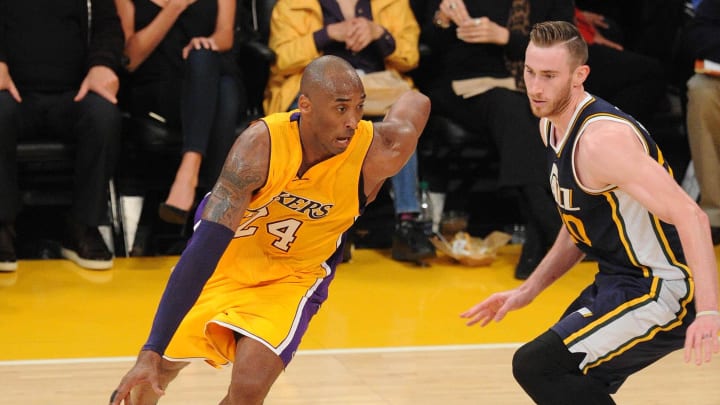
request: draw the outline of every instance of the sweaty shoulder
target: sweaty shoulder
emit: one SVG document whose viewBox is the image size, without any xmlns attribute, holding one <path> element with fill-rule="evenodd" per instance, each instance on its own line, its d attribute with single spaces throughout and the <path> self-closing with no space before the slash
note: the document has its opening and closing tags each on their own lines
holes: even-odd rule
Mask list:
<svg viewBox="0 0 720 405">
<path fill-rule="evenodd" d="M 608 153 L 617 148 L 643 148 L 643 143 L 640 141 L 639 136 L 628 122 L 622 120 L 606 119 L 602 119 L 589 122 L 583 130 L 578 143 L 578 150 L 583 149 L 591 155 L 595 156 Z"/>
</svg>

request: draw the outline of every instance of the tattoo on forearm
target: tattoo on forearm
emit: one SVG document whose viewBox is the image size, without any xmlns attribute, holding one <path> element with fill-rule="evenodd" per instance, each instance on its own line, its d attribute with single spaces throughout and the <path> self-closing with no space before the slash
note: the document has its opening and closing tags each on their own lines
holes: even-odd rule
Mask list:
<svg viewBox="0 0 720 405">
<path fill-rule="evenodd" d="M 244 164 L 243 163 L 226 165 L 222 172 L 219 180 L 215 186 L 207 206 L 205 215 L 207 219 L 231 227 L 236 226 L 242 218 L 246 209 L 253 191 L 259 187 L 262 177 L 254 167 L 249 167 Z"/>
</svg>

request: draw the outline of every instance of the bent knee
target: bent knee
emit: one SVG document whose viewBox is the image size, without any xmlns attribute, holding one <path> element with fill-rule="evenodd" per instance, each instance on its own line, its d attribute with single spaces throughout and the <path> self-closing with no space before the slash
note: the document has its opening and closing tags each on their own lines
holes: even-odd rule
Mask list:
<svg viewBox="0 0 720 405">
<path fill-rule="evenodd" d="M 579 364 L 584 355 L 570 352 L 556 333 L 549 330 L 521 347 L 516 351 L 513 357 L 512 364 L 513 374 L 518 382 L 529 381 L 533 381 L 555 375 L 561 375 L 571 373 L 580 373 Z"/>
<path fill-rule="evenodd" d="M 546 367 L 543 360 L 541 359 L 542 351 L 541 345 L 535 343 L 537 341 L 532 341 L 522 346 L 514 353 L 512 361 L 512 372 L 516 380 L 520 382 L 535 378 L 544 373 Z"/>
</svg>

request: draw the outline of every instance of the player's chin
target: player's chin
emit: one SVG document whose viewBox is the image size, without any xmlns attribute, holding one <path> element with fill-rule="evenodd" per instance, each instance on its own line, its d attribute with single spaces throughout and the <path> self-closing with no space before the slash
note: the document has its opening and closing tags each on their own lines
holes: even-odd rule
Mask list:
<svg viewBox="0 0 720 405">
<path fill-rule="evenodd" d="M 544 105 L 542 106 L 534 104 L 531 104 L 531 110 L 533 114 L 534 115 L 539 118 L 546 116 L 546 109 L 542 107 L 544 107 Z"/>
</svg>

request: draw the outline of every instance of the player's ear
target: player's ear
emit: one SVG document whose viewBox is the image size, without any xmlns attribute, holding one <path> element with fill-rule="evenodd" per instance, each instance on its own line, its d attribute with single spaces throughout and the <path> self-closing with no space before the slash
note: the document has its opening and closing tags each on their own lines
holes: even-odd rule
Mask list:
<svg viewBox="0 0 720 405">
<path fill-rule="evenodd" d="M 579 86 L 583 84 L 587 78 L 590 72 L 590 67 L 585 64 L 577 67 L 573 74 L 573 87 Z"/>
<path fill-rule="evenodd" d="M 312 109 L 312 103 L 309 98 L 305 95 L 301 93 L 298 99 L 298 108 L 299 108 L 301 112 L 310 112 Z"/>
</svg>

